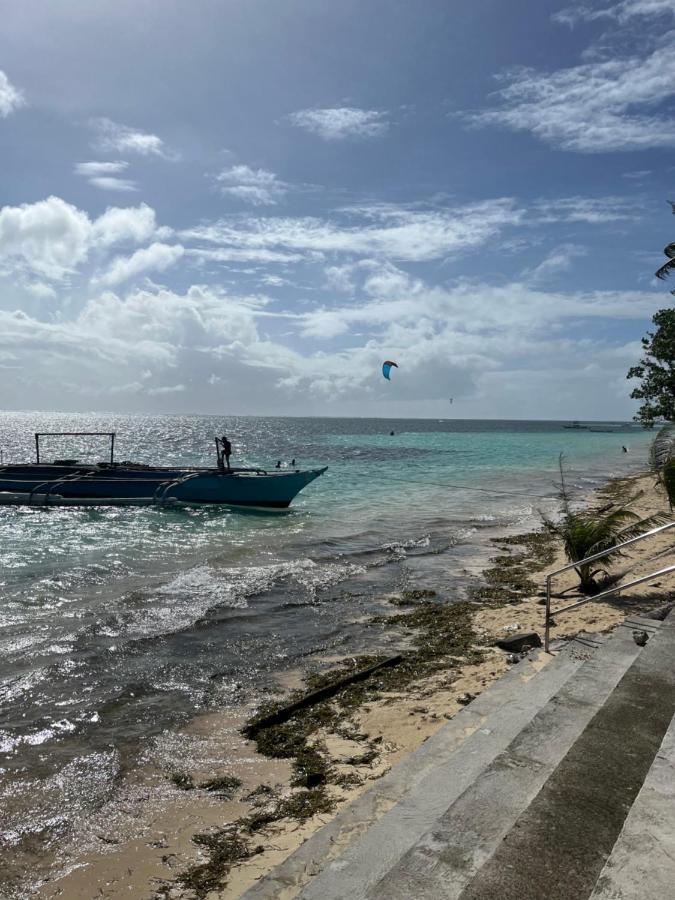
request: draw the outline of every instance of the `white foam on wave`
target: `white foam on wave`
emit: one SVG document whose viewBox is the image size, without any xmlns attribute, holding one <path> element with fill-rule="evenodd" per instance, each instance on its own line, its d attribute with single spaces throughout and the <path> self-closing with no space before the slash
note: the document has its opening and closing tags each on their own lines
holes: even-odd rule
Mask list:
<svg viewBox="0 0 675 900">
<path fill-rule="evenodd" d="M 427 534 L 422 537 L 404 540 L 388 542 L 381 545 L 381 550 L 393 551 L 397 551 L 405 553 L 406 550 L 415 549 L 420 549 L 431 546 L 431 536 Z"/>
<path fill-rule="evenodd" d="M 291 579 L 312 592 L 365 570 L 365 568 L 349 563 L 331 564 L 319 564 L 308 558 L 259 566 L 216 568 L 207 566 L 196 567 L 178 576 L 160 591 L 165 595 L 174 596 L 189 592 L 193 598 L 206 600 L 211 606 L 229 606 L 233 608 L 247 608 L 249 596 L 269 590 L 280 581 Z"/>
<path fill-rule="evenodd" d="M 197 566 L 181 573 L 159 589 L 116 629 L 108 623 L 105 632 L 110 636 L 154 636 L 173 633 L 191 625 L 211 608 L 222 607 L 245 609 L 251 596 L 270 590 L 278 583 L 291 579 L 300 585 L 313 597 L 320 589 L 366 571 L 364 567 L 348 563 L 318 564 L 307 558 L 258 566 L 217 568 L 207 565 Z"/>
<path fill-rule="evenodd" d="M 14 735 L 8 731 L 0 731 L 0 752 L 8 755 L 14 752 L 21 745 L 38 746 L 44 744 L 52 739 L 75 731 L 79 725 L 65 718 L 34 732 L 22 735 Z"/>
<path fill-rule="evenodd" d="M 312 563 L 311 567 L 305 568 L 293 573 L 293 580 L 303 586 L 313 598 L 320 589 L 325 588 L 351 577 L 367 572 L 366 566 L 350 563 L 330 563 L 319 565 Z"/>
</svg>

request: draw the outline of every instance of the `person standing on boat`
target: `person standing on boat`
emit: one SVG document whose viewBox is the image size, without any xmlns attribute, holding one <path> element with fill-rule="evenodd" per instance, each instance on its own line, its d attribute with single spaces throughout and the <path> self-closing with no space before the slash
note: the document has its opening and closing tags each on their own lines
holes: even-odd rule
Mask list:
<svg viewBox="0 0 675 900">
<path fill-rule="evenodd" d="M 223 472 L 226 466 L 227 473 L 231 471 L 230 466 L 230 458 L 232 450 L 232 446 L 226 435 L 224 435 L 219 439 L 220 451 L 218 457 L 219 467 Z"/>
</svg>

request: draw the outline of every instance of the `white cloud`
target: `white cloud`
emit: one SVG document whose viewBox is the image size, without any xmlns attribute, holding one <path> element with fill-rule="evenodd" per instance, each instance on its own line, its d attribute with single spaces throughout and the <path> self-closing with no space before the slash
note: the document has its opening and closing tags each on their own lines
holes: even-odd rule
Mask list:
<svg viewBox="0 0 675 900">
<path fill-rule="evenodd" d="M 0 118 L 5 118 L 17 109 L 25 104 L 25 100 L 23 95 L 9 80 L 6 74 L 0 69 Z"/>
<path fill-rule="evenodd" d="M 579 6 L 567 8 L 555 13 L 552 17 L 554 21 L 572 27 L 581 21 L 591 21 L 605 19 L 613 19 L 623 24 L 636 17 L 656 17 L 664 15 L 675 15 L 675 3 L 671 0 L 623 0 L 610 6 L 599 9 L 586 6 Z"/>
<path fill-rule="evenodd" d="M 107 190 L 117 192 L 136 192 L 138 189 L 136 182 L 129 179 L 122 179 L 110 176 L 102 176 L 89 179 L 89 183 L 93 186 L 103 190 Z"/>
<path fill-rule="evenodd" d="M 180 245 L 168 245 L 160 242 L 156 242 L 145 248 L 139 249 L 128 257 L 117 257 L 103 274 L 94 280 L 94 283 L 98 283 L 108 286 L 114 286 L 150 271 L 164 271 L 176 263 L 184 255 L 184 248 Z"/>
<path fill-rule="evenodd" d="M 168 394 L 183 393 L 186 389 L 185 385 L 181 384 L 176 384 L 174 385 L 161 386 L 148 389 L 148 394 L 151 396 L 159 396 Z"/>
<path fill-rule="evenodd" d="M 389 124 L 385 112 L 376 110 L 369 110 L 351 107 L 307 109 L 293 113 L 288 118 L 292 124 L 318 136 L 327 141 L 344 139 L 349 137 L 368 138 L 380 136 L 388 130 Z"/>
<path fill-rule="evenodd" d="M 232 217 L 181 231 L 182 242 L 217 245 L 217 250 L 193 245 L 186 251 L 190 256 L 206 261 L 229 263 L 250 261 L 255 263 L 296 262 L 305 259 L 321 262 L 327 257 L 359 257 L 420 262 L 446 258 L 477 248 L 501 235 L 507 228 L 530 224 L 538 226 L 559 222 L 603 224 L 636 218 L 640 211 L 633 202 L 619 197 L 566 197 L 535 201 L 529 210 L 520 207 L 513 198 L 499 198 L 462 206 L 425 208 L 378 204 L 337 210 L 332 219 L 246 216 Z M 350 292 L 351 262 L 325 266 L 328 285 L 337 290 Z"/>
<path fill-rule="evenodd" d="M 153 366 L 171 364 L 171 352 L 158 342 L 150 342 L 140 337 L 133 343 L 87 326 L 81 317 L 73 322 L 44 322 L 20 312 L 0 311 L 0 352 L 6 352 L 25 364 L 19 368 L 22 380 L 35 384 L 55 382 L 60 390 L 65 383 L 77 384 L 83 372 L 97 379 L 106 376 L 113 379 L 120 366 L 134 365 Z"/>
<path fill-rule="evenodd" d="M 210 262 L 227 264 L 236 263 L 275 264 L 275 263 L 284 264 L 294 263 L 302 261 L 304 257 L 302 253 L 291 253 L 261 248 L 240 248 L 224 247 L 215 249 L 195 248 L 186 249 L 186 254 L 196 260 L 206 263 Z M 183 236 L 195 236 L 195 232 L 183 232 Z"/>
<path fill-rule="evenodd" d="M 608 196 L 602 197 L 573 196 L 535 201 L 533 205 L 533 216 L 538 225 L 559 222 L 576 222 L 590 224 L 605 224 L 625 220 L 634 220 L 639 217 L 641 210 L 630 198 Z"/>
<path fill-rule="evenodd" d="M 45 200 L 16 207 L 7 206 L 0 209 L 0 261 L 20 271 L 24 269 L 53 280 L 59 280 L 74 272 L 85 262 L 91 247 L 107 248 L 119 243 L 142 243 L 156 233 L 155 211 L 143 203 L 137 207 L 121 208 L 111 207 L 93 222 L 85 212 L 57 197 L 51 196 Z"/>
<path fill-rule="evenodd" d="M 279 179 L 276 174 L 261 168 L 253 169 L 246 165 L 238 164 L 225 169 L 214 178 L 222 195 L 231 196 L 255 206 L 266 205 L 273 205 L 283 198 L 290 186 Z"/>
<path fill-rule="evenodd" d="M 281 287 L 290 284 L 288 280 L 274 274 L 263 274 L 261 277 L 261 283 L 267 286 L 272 287 Z"/>
<path fill-rule="evenodd" d="M 671 115 L 651 112 L 657 105 L 675 96 L 675 31 L 663 38 L 658 47 L 647 54 L 592 62 L 548 73 L 526 68 L 514 69 L 504 77 L 508 85 L 499 92 L 501 106 L 468 115 L 467 120 L 476 125 L 501 125 L 517 130 L 527 130 L 545 142 L 562 149 L 590 153 L 675 147 L 675 118 Z"/>
<path fill-rule="evenodd" d="M 102 247 L 106 247 L 125 242 L 142 243 L 157 233 L 156 219 L 154 210 L 146 204 L 142 203 L 136 207 L 110 207 L 92 224 L 92 241 Z"/>
<path fill-rule="evenodd" d="M 76 164 L 74 170 L 76 174 L 81 175 L 88 178 L 96 176 L 113 175 L 118 174 L 128 169 L 129 163 L 125 161 L 89 161 Z"/>
<path fill-rule="evenodd" d="M 533 268 L 527 270 L 524 274 L 529 282 L 542 282 L 560 273 L 570 269 L 575 259 L 586 256 L 588 252 L 584 246 L 570 244 L 563 244 L 550 252 L 543 261 Z"/>
<path fill-rule="evenodd" d="M 405 334 L 414 343 L 413 330 L 419 326 L 428 335 L 448 331 L 462 336 L 457 343 L 465 348 L 473 346 L 478 349 L 481 341 L 496 338 L 503 345 L 497 356 L 501 358 L 529 346 L 529 352 L 536 352 L 537 342 L 558 323 L 567 319 L 646 319 L 658 305 L 659 294 L 639 291 L 603 291 L 573 292 L 541 290 L 526 282 L 515 282 L 500 286 L 464 280 L 449 288 L 431 286 L 387 265 L 380 274 L 375 270 L 366 276 L 363 290 L 367 297 L 347 306 L 317 309 L 297 317 L 304 336 L 331 338 L 357 328 L 365 328 L 389 345 L 394 329 L 401 328 L 399 341 L 405 346 Z"/>
<path fill-rule="evenodd" d="M 125 161 L 92 161 L 75 164 L 74 172 L 86 178 L 91 185 L 100 189 L 121 192 L 133 192 L 138 189 L 135 181 L 127 178 L 122 178 L 118 175 L 125 171 L 129 164 Z"/>
<path fill-rule="evenodd" d="M 123 297 L 109 291 L 90 299 L 80 314 L 66 321 L 46 322 L 19 312 L 0 311 L 0 357 L 11 367 L 3 372 L 3 389 L 7 397 L 47 398 L 47 402 L 63 405 L 64 400 L 76 408 L 83 398 L 114 396 L 123 406 L 138 396 L 169 397 L 184 393 L 201 366 L 205 369 L 204 381 L 215 368 L 231 380 L 233 371 L 241 379 L 247 369 L 242 357 L 249 347 L 253 367 L 257 369 L 265 354 L 257 345 L 259 340 L 254 316 L 262 301 L 255 298 L 235 297 L 207 288 L 193 286 L 184 294 L 163 290 L 136 290 Z M 265 378 L 271 384 L 272 375 Z"/>
<path fill-rule="evenodd" d="M 38 282 L 29 282 L 22 285 L 26 291 L 35 297 L 42 300 L 47 299 L 51 300 L 57 298 L 57 292 L 52 286 L 44 282 Z"/>
<path fill-rule="evenodd" d="M 0 260 L 13 261 L 42 276 L 53 279 L 61 279 L 86 259 L 91 235 L 91 223 L 87 214 L 57 197 L 52 196 L 42 201 L 17 207 L 3 207 L 0 211 Z"/>
<path fill-rule="evenodd" d="M 186 230 L 180 234 L 184 240 L 198 240 L 222 245 L 229 252 L 236 250 L 248 252 L 269 250 L 311 254 L 354 254 L 412 261 L 424 261 L 442 258 L 482 244 L 499 233 L 504 227 L 521 223 L 524 214 L 514 201 L 507 197 L 453 208 L 424 210 L 390 205 L 377 205 L 343 210 L 344 223 L 311 217 L 242 218 L 232 221 L 224 220 Z"/>
<path fill-rule="evenodd" d="M 135 153 L 146 156 L 153 155 L 172 159 L 172 155 L 167 149 L 162 139 L 156 135 L 126 126 L 115 122 L 107 118 L 100 118 L 92 121 L 92 125 L 98 134 L 95 144 L 96 149 L 106 152 L 129 153 Z"/>
<path fill-rule="evenodd" d="M 257 298 L 237 298 L 205 286 L 191 286 L 184 295 L 165 289 L 154 290 L 138 289 L 123 297 L 109 291 L 89 301 L 75 324 L 76 328 L 86 332 L 109 334 L 115 339 L 133 344 L 144 341 L 156 342 L 174 357 L 177 348 L 219 348 L 225 346 L 249 344 L 258 339 L 254 313 L 262 306 Z"/>
</svg>

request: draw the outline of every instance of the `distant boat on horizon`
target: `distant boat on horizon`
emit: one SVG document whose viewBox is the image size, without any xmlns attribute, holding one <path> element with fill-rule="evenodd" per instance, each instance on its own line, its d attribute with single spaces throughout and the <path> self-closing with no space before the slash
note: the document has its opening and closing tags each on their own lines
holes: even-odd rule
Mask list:
<svg viewBox="0 0 675 900">
<path fill-rule="evenodd" d="M 590 426 L 582 424 L 578 421 L 572 421 L 571 423 L 562 425 L 566 429 L 579 430 L 589 430 Z"/>
</svg>

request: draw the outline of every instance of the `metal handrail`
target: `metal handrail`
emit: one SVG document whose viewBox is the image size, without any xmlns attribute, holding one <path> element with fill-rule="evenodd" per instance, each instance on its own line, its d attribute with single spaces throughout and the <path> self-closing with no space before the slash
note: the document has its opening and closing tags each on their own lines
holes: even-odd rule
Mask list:
<svg viewBox="0 0 675 900">
<path fill-rule="evenodd" d="M 657 527 L 600 552 L 568 564 L 548 574 L 546 578 L 546 601 L 544 650 L 549 653 L 550 637 L 551 603 L 551 584 L 554 577 L 566 571 L 579 568 L 581 566 L 615 553 L 623 548 L 637 543 L 647 538 L 666 531 L 675 527 L 675 522 L 671 522 Z M 581 606 L 591 601 L 610 596 L 628 588 L 668 573 L 675 570 L 675 565 L 595 595 L 587 597 L 575 603 L 554 611 L 556 615 Z"/>
</svg>

